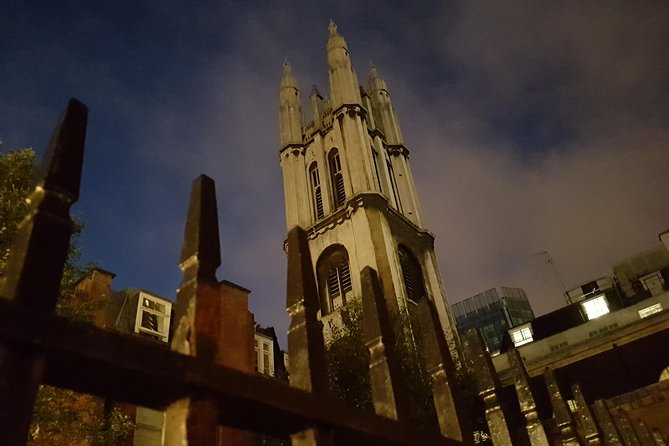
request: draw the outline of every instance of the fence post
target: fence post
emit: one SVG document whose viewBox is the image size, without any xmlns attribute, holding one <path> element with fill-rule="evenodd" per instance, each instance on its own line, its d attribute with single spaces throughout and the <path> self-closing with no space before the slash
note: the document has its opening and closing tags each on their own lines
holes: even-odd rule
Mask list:
<svg viewBox="0 0 669 446">
<path fill-rule="evenodd" d="M 425 366 L 432 379 L 432 393 L 441 433 L 445 437 L 455 439 L 466 444 L 473 444 L 473 428 L 457 380 L 454 362 L 451 356 L 448 342 L 445 337 L 434 302 L 424 297 L 418 304 L 418 314 L 421 333 L 418 337 Z"/>
<path fill-rule="evenodd" d="M 370 354 L 369 367 L 370 381 L 375 411 L 378 415 L 397 420 L 409 420 L 409 406 L 406 391 L 406 387 L 402 381 L 399 359 L 395 346 L 396 339 L 387 309 L 385 298 L 382 293 L 377 272 L 367 265 L 361 272 L 363 319 L 364 338 Z"/>
<path fill-rule="evenodd" d="M 69 209 L 79 196 L 88 111 L 87 107 L 75 99 L 71 99 L 55 130 L 48 147 L 45 174 L 29 198 L 30 210 L 19 226 L 5 271 L 5 278 L 0 287 L 0 296 L 13 301 L 27 310 L 44 316 L 52 314 L 59 296 L 61 280 L 72 231 L 72 221 L 69 215 Z M 44 366 L 44 356 L 36 350 L 0 344 L 0 430 L 5 445 L 25 445 L 31 418 L 36 394 Z"/>
<path fill-rule="evenodd" d="M 544 372 L 544 377 L 553 411 L 553 417 L 559 432 L 561 444 L 565 446 L 579 446 L 581 443 L 577 436 L 572 417 L 566 402 L 563 397 L 560 391 L 554 371 L 548 366 Z"/>
<path fill-rule="evenodd" d="M 301 227 L 297 226 L 289 231 L 287 241 L 288 266 L 287 277 L 287 293 L 286 308 L 291 320 L 287 336 L 290 367 L 290 385 L 315 394 L 327 395 L 328 391 L 327 373 L 322 325 L 317 316 L 319 305 L 318 293 L 306 233 Z M 332 445 L 332 439 L 316 429 L 309 429 L 292 435 L 293 446 Z"/>
<path fill-rule="evenodd" d="M 601 429 L 604 442 L 607 446 L 622 446 L 622 441 L 616 425 L 606 404 L 602 399 L 595 401 L 592 406 L 592 410 L 596 420 Z"/>
<path fill-rule="evenodd" d="M 496 373 L 490 357 L 485 347 L 481 334 L 475 330 L 470 330 L 466 335 L 469 352 L 468 362 L 471 362 L 471 368 L 473 369 L 479 395 L 483 399 L 485 406 L 485 414 L 494 446 L 513 445 L 507 423 L 507 418 L 505 415 L 498 393 L 500 387 Z"/>
<path fill-rule="evenodd" d="M 597 444 L 601 444 L 602 441 L 598 427 L 580 386 L 578 383 L 572 385 L 572 393 L 576 402 L 576 415 L 580 429 L 581 435 L 586 444 L 592 445 Z"/>
<path fill-rule="evenodd" d="M 621 408 L 617 408 L 619 409 L 611 414 L 617 427 L 621 435 L 623 443 L 627 446 L 642 446 L 638 438 L 630 420 L 626 412 Z"/>
<path fill-rule="evenodd" d="M 531 446 L 548 446 L 549 444 L 542 422 L 539 418 L 535 401 L 530 386 L 529 376 L 519 351 L 512 347 L 507 353 L 507 355 L 514 379 L 515 388 L 519 403 L 521 413 L 525 416 L 526 428 Z"/>
<path fill-rule="evenodd" d="M 177 324 L 171 343 L 171 349 L 186 355 L 195 356 L 205 362 L 214 362 L 218 351 L 218 338 L 220 331 L 220 300 L 215 272 L 221 262 L 217 210 L 214 181 L 209 177 L 202 175 L 194 181 L 191 194 L 182 250 L 180 268 L 185 274 L 178 290 L 175 313 Z M 165 444 L 169 446 L 206 446 L 215 445 L 217 441 L 219 416 L 217 402 L 204 395 L 193 395 L 173 403 L 167 408 Z"/>
</svg>

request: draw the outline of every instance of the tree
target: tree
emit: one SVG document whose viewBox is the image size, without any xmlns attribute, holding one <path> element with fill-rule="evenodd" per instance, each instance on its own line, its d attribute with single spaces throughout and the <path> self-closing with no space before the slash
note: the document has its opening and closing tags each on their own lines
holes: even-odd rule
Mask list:
<svg viewBox="0 0 669 446">
<path fill-rule="evenodd" d="M 332 339 L 326 347 L 326 354 L 330 391 L 333 396 L 349 405 L 373 413 L 374 409 L 369 378 L 369 352 L 365 342 L 363 330 L 362 309 L 358 302 L 351 302 L 341 309 L 342 325 L 332 331 Z M 422 357 L 416 346 L 415 340 L 410 337 L 409 323 L 408 319 L 395 315 L 393 323 L 396 340 L 395 350 L 399 358 L 402 381 L 406 384 L 411 421 L 416 426 L 427 431 L 438 432 L 436 413 L 432 399 L 430 378 L 423 365 Z"/>
<path fill-rule="evenodd" d="M 362 310 L 359 303 L 351 302 L 341 309 L 342 323 L 338 328 L 334 328 L 331 341 L 326 345 L 326 355 L 330 392 L 334 397 L 351 406 L 373 413 L 374 409 L 369 378 L 369 354 L 363 333 Z M 396 335 L 395 348 L 400 362 L 401 378 L 406 387 L 410 414 L 410 423 L 425 431 L 439 432 L 436 410 L 433 403 L 431 377 L 425 369 L 422 354 L 417 347 L 420 343 L 420 329 L 409 330 L 410 327 L 419 327 L 418 319 L 408 316 L 394 315 L 393 320 L 394 331 Z M 464 367 L 457 372 L 457 384 L 466 403 L 466 408 L 474 429 L 474 444 L 490 444 L 488 431 L 484 415 L 484 407 L 475 387 L 471 370 Z"/>
<path fill-rule="evenodd" d="M 133 425 L 131 419 L 117 408 L 94 396 L 81 394 L 69 390 L 43 385 L 40 389 L 36 401 L 31 428 L 31 437 L 28 444 L 34 446 L 57 446 L 61 445 L 106 446 L 118 445 L 131 432 Z M 37 177 L 34 166 L 35 153 L 32 149 L 27 148 L 0 154 L 0 277 L 7 261 L 18 226 L 28 211 L 27 197 L 35 188 Z M 75 261 L 79 258 L 79 250 L 76 243 L 76 237 L 84 227 L 79 220 L 74 220 L 73 236 L 64 270 L 60 294 L 56 308 L 56 314 L 83 323 L 91 323 L 98 303 L 76 298 L 74 291 L 77 281 L 87 274 L 89 269 L 78 266 Z"/>
</svg>

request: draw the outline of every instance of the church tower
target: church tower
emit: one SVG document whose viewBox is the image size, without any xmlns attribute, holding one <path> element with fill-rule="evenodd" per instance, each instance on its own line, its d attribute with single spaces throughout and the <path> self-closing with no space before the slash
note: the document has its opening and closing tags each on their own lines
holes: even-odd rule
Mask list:
<svg viewBox="0 0 669 446">
<path fill-rule="evenodd" d="M 286 61 L 280 86 L 280 127 L 281 141 L 280 160 L 283 173 L 287 229 L 300 226 L 307 232 L 320 299 L 320 317 L 325 327 L 337 322 L 338 310 L 361 296 L 360 271 L 368 265 L 377 271 L 391 312 L 410 314 L 413 306 L 423 298 L 434 301 L 451 348 L 455 348 L 455 327 L 446 302 L 434 251 L 434 237 L 423 225 L 419 203 L 410 166 L 409 157 L 386 84 L 373 66 L 370 70 L 367 88 L 360 86 L 351 62 L 347 44 L 334 23 L 330 23 L 327 50 L 330 97 L 325 99 L 314 85 L 309 97 L 311 111 L 308 122 L 304 123 L 298 82 Z"/>
</svg>

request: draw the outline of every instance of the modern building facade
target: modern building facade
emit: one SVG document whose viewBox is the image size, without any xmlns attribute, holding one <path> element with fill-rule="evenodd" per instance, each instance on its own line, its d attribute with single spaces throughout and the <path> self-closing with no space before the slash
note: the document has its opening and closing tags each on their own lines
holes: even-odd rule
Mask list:
<svg viewBox="0 0 669 446">
<path fill-rule="evenodd" d="M 472 329 L 477 329 L 482 333 L 488 349 L 491 354 L 499 353 L 503 338 L 510 328 L 519 327 L 515 332 L 516 342 L 522 343 L 531 338 L 531 331 L 528 332 L 524 324 L 534 319 L 534 314 L 526 294 L 522 288 L 496 287 L 478 294 L 452 305 L 451 310 L 455 319 L 458 332 L 462 335 Z"/>
<path fill-rule="evenodd" d="M 330 98 L 324 98 L 315 86 L 309 97 L 310 109 L 305 123 L 298 83 L 290 65 L 286 62 L 280 88 L 280 161 L 283 173 L 287 230 L 299 226 L 306 230 L 320 296 L 320 317 L 327 329 L 338 322 L 339 309 L 360 298 L 360 271 L 368 265 L 377 271 L 391 312 L 407 314 L 420 299 L 431 299 L 436 305 L 445 335 L 453 349 L 458 340 L 447 305 L 434 250 L 434 237 L 424 226 L 409 160 L 409 155 L 386 84 L 374 67 L 370 69 L 367 87 L 361 87 L 351 63 L 348 47 L 335 24 L 330 23 L 327 45 L 327 57 Z"/>
</svg>

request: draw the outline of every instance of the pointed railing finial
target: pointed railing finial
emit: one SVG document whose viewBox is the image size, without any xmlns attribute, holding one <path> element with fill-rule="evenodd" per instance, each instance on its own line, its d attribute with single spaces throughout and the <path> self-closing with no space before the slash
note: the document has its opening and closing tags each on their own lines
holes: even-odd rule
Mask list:
<svg viewBox="0 0 669 446">
<path fill-rule="evenodd" d="M 198 264 L 197 276 L 199 280 L 205 280 L 216 281 L 215 273 L 221 262 L 220 245 L 216 196 L 214 180 L 205 175 L 201 175 L 193 182 L 186 224 L 184 234 L 184 242 L 181 255 L 181 268 L 184 269 L 196 260 Z"/>
<path fill-rule="evenodd" d="M 0 286 L 0 293 L 3 297 L 15 300 L 37 312 L 51 313 L 55 307 L 59 292 L 64 265 L 66 261 L 72 229 L 72 224 L 68 209 L 78 199 L 80 187 L 88 112 L 87 107 L 76 99 L 71 99 L 58 124 L 50 140 L 41 177 L 35 190 L 28 198 L 30 209 L 27 216 L 19 225 L 5 270 L 5 276 Z"/>
<path fill-rule="evenodd" d="M 50 140 L 45 161 L 45 167 L 44 180 L 40 183 L 44 189 L 64 194 L 71 202 L 75 202 L 79 196 L 88 114 L 88 108 L 79 100 L 72 98 L 60 119 L 59 123 Z"/>
</svg>

